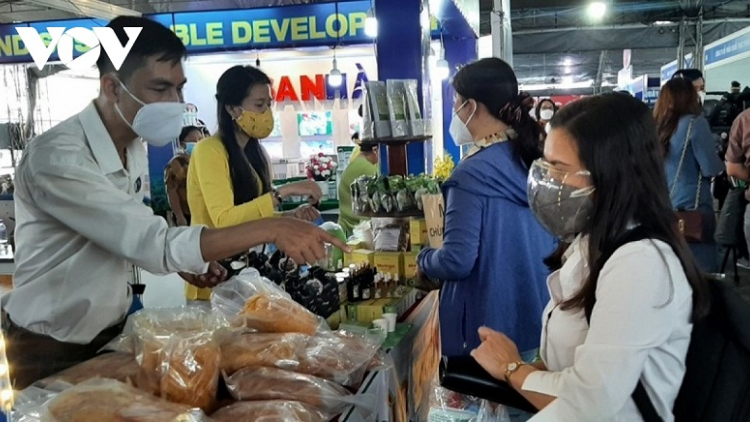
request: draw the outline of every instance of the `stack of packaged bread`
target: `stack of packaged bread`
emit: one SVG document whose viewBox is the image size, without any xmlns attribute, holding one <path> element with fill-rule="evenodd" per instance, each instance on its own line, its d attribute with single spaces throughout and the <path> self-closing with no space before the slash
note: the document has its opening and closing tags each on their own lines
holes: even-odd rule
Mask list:
<svg viewBox="0 0 750 422">
<path fill-rule="evenodd" d="M 118 341 L 117 352 L 108 353 L 37 383 L 26 392 L 22 392 L 16 420 L 65 422 L 112 421 L 150 422 L 175 421 L 329 421 L 352 406 L 360 406 L 366 414 L 375 407 L 372 398 L 355 395 L 367 371 L 383 368 L 382 353 L 378 351 L 384 339 L 378 334 L 357 334 L 330 330 L 325 322 L 295 302 L 280 288 L 267 280 L 252 275 L 236 277 L 218 288 L 217 297 L 234 301 L 230 306 L 216 306 L 210 311 L 195 307 L 143 310 L 131 317 L 132 331 Z"/>
</svg>

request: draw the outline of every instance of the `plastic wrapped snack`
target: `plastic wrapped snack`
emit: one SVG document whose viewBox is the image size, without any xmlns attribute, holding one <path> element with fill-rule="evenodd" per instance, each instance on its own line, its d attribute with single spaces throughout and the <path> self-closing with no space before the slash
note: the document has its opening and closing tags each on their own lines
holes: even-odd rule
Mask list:
<svg viewBox="0 0 750 422">
<path fill-rule="evenodd" d="M 137 362 L 132 354 L 124 353 L 106 353 L 82 363 L 45 379 L 36 382 L 35 385 L 42 387 L 47 386 L 55 382 L 63 382 L 75 385 L 87 380 L 98 377 L 103 378 L 112 379 L 123 382 L 134 382 L 139 368 Z"/>
<path fill-rule="evenodd" d="M 349 387 L 357 387 L 361 383 L 371 361 L 376 354 L 385 338 L 381 335 L 368 333 L 364 335 L 360 335 L 343 331 L 320 333 L 312 338 L 300 359 L 300 365 L 296 370 L 297 372 L 316 376 Z"/>
<path fill-rule="evenodd" d="M 238 317 L 244 324 L 244 326 L 263 332 L 288 333 L 299 333 L 313 335 L 320 329 L 328 329 L 324 321 L 291 299 L 285 297 L 271 296 L 264 294 L 259 294 L 250 298 L 246 303 L 244 308 Z"/>
<path fill-rule="evenodd" d="M 260 367 L 244 369 L 227 378 L 226 383 L 231 395 L 239 401 L 280 400 L 290 400 L 308 404 L 333 414 L 337 414 L 344 410 L 351 401 L 346 400 L 352 394 L 338 384 L 310 375 L 301 374 L 281 369 Z"/>
<path fill-rule="evenodd" d="M 297 402 L 289 401 L 258 401 L 256 402 L 239 402 L 223 408 L 211 415 L 212 420 L 218 422 L 237 422 L 242 421 L 265 422 L 284 422 L 288 421 L 301 422 L 326 422 L 334 415 L 327 415 L 318 409 L 312 406 Z"/>
<path fill-rule="evenodd" d="M 186 422 L 206 420 L 204 414 L 198 409 L 183 405 L 167 402 L 115 380 L 99 379 L 91 379 L 76 386 L 72 386 L 56 395 L 44 405 L 40 413 L 40 422 L 91 422 L 114 421 L 143 422 L 164 422 L 175 421 Z"/>
<path fill-rule="evenodd" d="M 257 294 L 263 294 L 271 296 L 290 297 L 281 288 L 269 280 L 262 277 L 257 269 L 246 269 L 240 274 L 221 284 L 213 289 L 211 297 L 211 301 L 212 309 L 230 319 L 238 315 L 243 309 L 248 299 Z"/>
<path fill-rule="evenodd" d="M 221 363 L 222 371 L 230 375 L 242 369 L 263 366 L 269 366 L 288 369 L 293 369 L 299 366 L 299 358 L 310 339 L 309 335 L 294 333 L 245 333 L 230 336 L 222 343 L 221 350 L 222 359 Z"/>
<path fill-rule="evenodd" d="M 136 338 L 136 358 L 140 368 L 137 377 L 138 387 L 153 394 L 173 402 L 200 408 L 209 412 L 215 407 L 220 370 L 220 344 L 217 338 L 217 331 L 225 326 L 225 321 L 214 314 L 200 308 L 186 308 L 148 309 L 144 310 L 133 316 L 133 325 Z"/>
</svg>

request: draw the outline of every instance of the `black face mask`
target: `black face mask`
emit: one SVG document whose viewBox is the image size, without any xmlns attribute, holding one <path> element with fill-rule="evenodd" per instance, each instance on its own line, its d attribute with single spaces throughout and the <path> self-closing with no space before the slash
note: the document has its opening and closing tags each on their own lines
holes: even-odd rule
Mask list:
<svg viewBox="0 0 750 422">
<path fill-rule="evenodd" d="M 556 170 L 542 160 L 538 160 L 532 165 L 527 184 L 527 191 L 530 207 L 536 218 L 543 227 L 555 236 L 566 242 L 572 242 L 577 235 L 581 233 L 588 223 L 591 217 L 594 205 L 590 195 L 594 190 L 593 185 L 581 188 L 565 183 L 574 178 L 581 180 L 590 178 L 588 172 L 566 173 Z"/>
</svg>

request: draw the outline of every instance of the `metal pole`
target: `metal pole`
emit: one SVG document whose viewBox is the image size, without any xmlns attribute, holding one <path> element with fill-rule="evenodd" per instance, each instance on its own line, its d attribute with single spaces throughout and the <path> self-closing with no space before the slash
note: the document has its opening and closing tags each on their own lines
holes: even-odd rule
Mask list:
<svg viewBox="0 0 750 422">
<path fill-rule="evenodd" d="M 608 50 L 602 50 L 600 54 L 598 70 L 596 76 L 594 90 L 594 94 L 601 93 L 601 89 L 603 81 L 604 64 L 605 64 L 608 54 Z"/>
<path fill-rule="evenodd" d="M 685 65 L 685 52 L 686 30 L 686 18 L 684 14 L 680 23 L 679 32 L 678 48 L 677 53 L 677 65 L 678 69 L 683 69 Z"/>
<path fill-rule="evenodd" d="M 694 55 L 694 67 L 702 71 L 704 70 L 704 58 L 705 60 L 704 51 L 703 24 L 703 7 L 701 7 L 699 11 L 698 19 L 696 25 L 696 43 Z"/>
<path fill-rule="evenodd" d="M 493 52 L 493 56 L 503 59 L 512 66 L 513 64 L 513 54 L 512 31 L 510 15 L 511 11 L 510 4 L 510 0 L 493 0 L 493 11 L 491 15 L 491 28 Z"/>
</svg>

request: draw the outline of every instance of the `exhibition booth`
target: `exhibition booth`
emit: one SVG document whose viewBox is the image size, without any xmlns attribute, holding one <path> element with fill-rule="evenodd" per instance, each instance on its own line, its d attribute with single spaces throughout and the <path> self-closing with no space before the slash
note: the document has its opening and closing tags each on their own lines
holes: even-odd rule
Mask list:
<svg viewBox="0 0 750 422">
<path fill-rule="evenodd" d="M 373 139 L 381 144 L 381 170 L 384 175 L 430 174 L 434 158 L 447 153 L 457 162 L 461 153 L 448 136 L 453 94 L 447 82 L 461 64 L 475 60 L 479 18 L 478 3 L 456 0 L 405 3 L 399 0 L 368 1 L 347 1 L 257 9 L 159 14 L 149 17 L 173 29 L 188 48 L 189 57 L 184 66 L 188 82 L 183 95 L 191 113 L 186 123 L 202 121 L 212 133 L 216 131 L 215 85 L 222 72 L 235 65 L 257 65 L 271 77 L 273 84 L 275 127 L 271 136 L 262 142 L 274 162 L 274 174 L 279 180 L 304 175 L 302 163 L 313 154 L 337 155 L 340 147 L 351 147 L 352 133 L 364 130 L 357 110 L 365 98 L 364 87 L 369 81 L 414 80 L 415 96 L 424 121 L 430 125 L 421 136 L 405 136 L 392 139 Z M 401 325 L 380 346 L 388 354 L 385 365 L 375 366 L 355 385 L 346 385 L 355 396 L 374 398 L 378 408 L 353 406 L 342 413 L 345 420 L 362 420 L 362 414 L 376 412 L 378 420 L 409 420 L 414 416 L 396 417 L 425 406 L 409 395 L 414 341 L 422 335 L 422 327 L 434 312 L 435 300 L 414 309 L 417 292 L 406 284 L 415 254 L 426 242 L 423 212 L 411 207 L 404 231 L 418 232 L 412 245 L 392 251 L 369 252 L 345 258 L 353 264 L 375 266 L 376 258 L 380 268 L 390 268 L 398 283 L 399 294 L 352 305 L 342 296 L 341 312 L 349 317 L 328 318 L 332 328 L 346 321 L 349 329 L 369 329 L 376 315 L 351 319 L 352 312 L 364 314 L 364 307 L 398 315 Z M 32 26 L 44 35 L 49 26 L 92 28 L 107 22 L 89 19 L 0 25 L 0 75 L 7 74 L 15 83 L 6 85 L 7 94 L 0 101 L 0 121 L 7 120 L 25 128 L 24 135 L 38 134 L 82 110 L 98 93 L 97 70 L 74 71 L 61 66 L 49 66 L 46 72 L 32 71 L 31 57 L 15 31 L 15 26 Z M 167 208 L 162 169 L 175 154 L 173 147 L 148 147 L 151 205 L 158 214 Z M 149 285 L 144 302 L 147 307 L 174 306 L 175 299 L 184 300 L 181 283 L 175 275 L 168 281 L 145 273 L 142 280 Z M 367 17 L 377 17 L 378 37 L 365 34 Z M 74 44 L 74 58 L 89 52 L 85 45 Z M 20 157 L 27 137 L 22 136 L 14 152 Z M 49 63 L 60 63 L 58 52 L 54 52 Z M 416 388 L 422 390 L 431 380 L 422 379 Z M 166 284 L 178 288 L 166 291 Z"/>
</svg>

